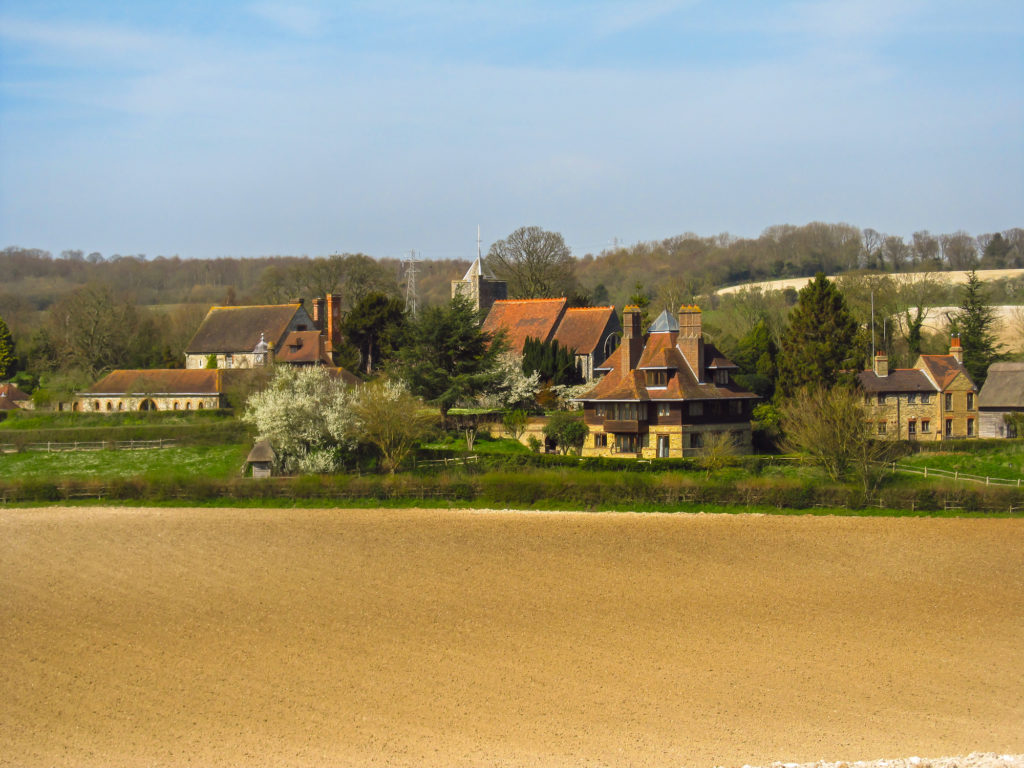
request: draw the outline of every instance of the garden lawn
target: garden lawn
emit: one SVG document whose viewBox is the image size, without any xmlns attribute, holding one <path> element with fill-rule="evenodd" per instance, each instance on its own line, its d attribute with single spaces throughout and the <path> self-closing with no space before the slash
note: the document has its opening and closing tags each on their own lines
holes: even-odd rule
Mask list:
<svg viewBox="0 0 1024 768">
<path fill-rule="evenodd" d="M 51 453 L 41 452 L 29 452 L 0 455 L 0 480 L 75 478 L 79 479 L 125 477 L 141 475 L 227 477 L 239 471 L 244 463 L 248 448 L 244 445 L 171 447 L 151 450 L 121 451 L 107 450 Z"/>
<path fill-rule="evenodd" d="M 999 445 L 991 448 L 985 447 L 967 452 L 923 452 L 903 458 L 900 463 L 922 468 L 946 470 L 981 476 L 1015 479 L 1024 474 L 1024 444 L 1019 441 L 1004 441 Z"/>
</svg>

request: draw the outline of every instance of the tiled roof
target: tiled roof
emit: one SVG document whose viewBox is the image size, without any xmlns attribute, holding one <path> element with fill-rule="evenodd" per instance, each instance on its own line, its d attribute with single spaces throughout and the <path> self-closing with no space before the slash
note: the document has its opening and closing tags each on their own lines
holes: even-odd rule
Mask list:
<svg viewBox="0 0 1024 768">
<path fill-rule="evenodd" d="M 219 394 L 222 390 L 220 371 L 213 369 L 154 369 L 150 370 L 115 370 L 93 385 L 82 394 L 93 395 L 130 395 L 147 394 L 154 395 L 177 394 L 208 395 Z"/>
<path fill-rule="evenodd" d="M 979 408 L 992 409 L 1015 409 L 1024 408 L 1024 363 L 1016 362 L 993 363 L 989 368 L 986 379 L 978 398 Z"/>
<path fill-rule="evenodd" d="M 568 308 L 557 327 L 553 338 L 563 347 L 575 349 L 578 354 L 602 356 L 605 338 L 608 334 L 621 328 L 613 306 L 595 307 Z"/>
<path fill-rule="evenodd" d="M 262 333 L 267 341 L 276 344 L 280 341 L 299 308 L 300 304 L 275 305 L 215 307 L 211 308 L 186 349 L 186 354 L 235 353 L 250 353 L 260 341 Z"/>
<path fill-rule="evenodd" d="M 648 336 L 646 345 L 637 369 L 623 372 L 621 368 L 621 355 L 613 352 L 608 361 L 608 372 L 593 389 L 579 399 L 612 401 L 635 400 L 643 401 L 733 399 L 757 399 L 757 395 L 746 391 L 732 383 L 726 385 L 714 384 L 712 376 L 705 376 L 705 383 L 699 383 L 674 341 L 677 333 L 653 333 Z M 646 373 L 642 369 L 644 359 L 658 362 L 648 368 L 667 368 L 675 370 L 665 387 L 646 387 Z M 712 359 L 725 359 L 712 344 L 705 343 L 705 357 Z"/>
<path fill-rule="evenodd" d="M 917 369 L 894 369 L 889 371 L 889 375 L 881 378 L 872 370 L 860 371 L 857 375 L 857 381 L 865 392 L 874 394 L 881 393 L 898 393 L 937 392 L 936 388 L 923 372 Z"/>
<path fill-rule="evenodd" d="M 13 383 L 0 383 L 0 408 L 4 402 L 13 403 L 17 401 L 26 401 L 31 398 Z"/>
<path fill-rule="evenodd" d="M 293 331 L 287 335 L 276 352 L 275 361 L 295 364 L 327 362 L 325 357 L 321 354 L 320 341 L 320 331 L 314 330 L 310 331 Z"/>
<path fill-rule="evenodd" d="M 918 368 L 924 366 L 941 390 L 945 390 L 958 375 L 962 374 L 970 380 L 966 368 L 952 355 L 920 355 Z"/>
<path fill-rule="evenodd" d="M 563 298 L 547 299 L 498 300 L 494 302 L 483 324 L 483 331 L 493 334 L 501 330 L 505 331 L 510 350 L 521 355 L 527 336 L 543 341 L 550 341 L 566 307 L 567 299 Z"/>
<path fill-rule="evenodd" d="M 361 385 L 362 381 L 356 376 L 342 367 L 337 367 L 331 366 L 324 369 L 332 377 L 341 379 L 344 384 L 351 386 Z"/>
</svg>

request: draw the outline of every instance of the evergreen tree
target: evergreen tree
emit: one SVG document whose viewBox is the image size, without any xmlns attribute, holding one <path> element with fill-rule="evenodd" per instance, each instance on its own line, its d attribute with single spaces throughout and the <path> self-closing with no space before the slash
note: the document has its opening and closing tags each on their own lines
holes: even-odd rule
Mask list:
<svg viewBox="0 0 1024 768">
<path fill-rule="evenodd" d="M 8 327 L 2 317 L 0 317 L 0 379 L 5 379 L 14 373 L 16 361 L 14 353 L 14 343 Z"/>
<path fill-rule="evenodd" d="M 448 304 L 429 307 L 410 323 L 397 354 L 398 370 L 413 394 L 440 408 L 443 422 L 446 426 L 448 410 L 460 401 L 467 400 L 499 384 L 501 373 L 497 365 L 499 357 L 506 347 L 503 336 L 492 336 L 482 330 L 479 316 L 467 296 L 458 295 Z"/>
<path fill-rule="evenodd" d="M 560 346 L 557 341 L 544 342 L 528 336 L 524 343 L 522 369 L 527 376 L 535 372 L 539 373 L 541 381 L 551 386 L 583 384 L 584 380 L 576 360 L 575 350 Z"/>
<path fill-rule="evenodd" d="M 374 366 L 380 364 L 382 360 L 393 353 L 400 335 L 406 324 L 404 301 L 380 292 L 371 292 L 364 296 L 346 316 L 342 324 L 341 329 L 349 343 L 359 350 L 360 360 L 360 367 L 366 374 L 373 374 Z"/>
<path fill-rule="evenodd" d="M 989 366 L 1001 358 L 1001 350 L 993 331 L 996 316 L 983 285 L 973 269 L 964 287 L 959 311 L 951 319 L 951 331 L 955 334 L 959 334 L 963 352 L 963 363 L 972 379 L 979 388 L 984 384 Z"/>
<path fill-rule="evenodd" d="M 806 386 L 818 386 L 831 387 L 838 381 L 843 370 L 858 366 L 856 343 L 858 327 L 838 289 L 823 273 L 819 273 L 799 294 L 798 302 L 790 314 L 788 327 L 783 337 L 778 363 L 779 367 L 778 391 L 785 397 L 790 397 L 799 389 Z"/>
<path fill-rule="evenodd" d="M 735 378 L 738 385 L 757 394 L 768 401 L 775 392 L 775 381 L 777 377 L 777 366 L 778 348 L 764 319 L 763 318 L 740 339 L 732 356 L 740 371 Z"/>
</svg>

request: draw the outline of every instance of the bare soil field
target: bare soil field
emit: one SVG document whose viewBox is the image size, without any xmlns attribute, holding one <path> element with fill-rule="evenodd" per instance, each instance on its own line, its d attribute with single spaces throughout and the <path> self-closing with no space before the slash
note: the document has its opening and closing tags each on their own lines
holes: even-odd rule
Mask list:
<svg viewBox="0 0 1024 768">
<path fill-rule="evenodd" d="M 0 765 L 25 766 L 712 766 L 1024 752 L 1024 527 L 1019 520 L 484 512 L 432 510 L 272 510 L 49 508 L 0 511 Z"/>
</svg>

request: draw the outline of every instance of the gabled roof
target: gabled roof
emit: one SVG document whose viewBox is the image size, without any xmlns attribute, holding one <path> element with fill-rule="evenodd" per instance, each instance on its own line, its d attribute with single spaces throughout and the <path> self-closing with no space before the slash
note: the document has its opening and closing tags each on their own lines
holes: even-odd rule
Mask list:
<svg viewBox="0 0 1024 768">
<path fill-rule="evenodd" d="M 965 367 L 953 355 L 947 354 L 945 355 L 920 355 L 916 368 L 925 370 L 941 390 L 945 390 L 959 375 L 963 375 L 973 384 Z"/>
<path fill-rule="evenodd" d="M 979 408 L 992 409 L 1015 409 L 1024 408 L 1024 363 L 1016 362 L 993 363 L 989 368 L 986 379 L 978 398 Z"/>
<path fill-rule="evenodd" d="M 590 307 L 568 308 L 557 327 L 553 338 L 563 347 L 574 349 L 577 354 L 586 355 L 602 354 L 606 333 L 619 328 L 614 306 L 603 306 L 601 307 Z"/>
<path fill-rule="evenodd" d="M 213 369 L 153 369 L 151 370 L 115 370 L 87 389 L 82 395 L 211 395 L 220 394 L 222 390 L 220 371 Z"/>
<path fill-rule="evenodd" d="M 733 383 L 725 385 L 713 383 L 713 376 L 706 376 L 703 383 L 698 382 L 675 342 L 677 333 L 650 333 L 641 358 L 641 362 L 636 369 L 625 372 L 621 371 L 622 355 L 612 353 L 604 367 L 608 372 L 594 388 L 579 399 L 586 401 L 654 401 L 677 400 L 747 399 L 758 399 L 757 395 L 744 390 Z M 645 358 L 664 364 L 651 365 L 647 367 L 673 370 L 666 387 L 647 387 L 646 375 L 641 366 Z M 725 359 L 711 343 L 704 343 L 705 359 Z"/>
<path fill-rule="evenodd" d="M 185 350 L 187 354 L 235 353 L 251 353 L 264 333 L 266 341 L 276 344 L 280 342 L 289 325 L 303 305 L 296 303 L 279 305 L 272 305 L 212 307 L 206 316 Z"/>
<path fill-rule="evenodd" d="M 494 302 L 482 326 L 484 331 L 491 334 L 504 330 L 511 351 L 521 354 L 527 337 L 531 337 L 545 342 L 551 339 L 557 326 L 565 311 L 567 302 L 566 298 L 543 299 L 498 300 Z"/>
<path fill-rule="evenodd" d="M 923 371 L 916 369 L 894 369 L 889 371 L 889 375 L 884 377 L 878 376 L 873 369 L 861 371 L 857 374 L 857 381 L 865 392 L 874 394 L 889 393 L 908 393 L 937 392 L 936 388 Z"/>
<path fill-rule="evenodd" d="M 13 404 L 20 401 L 27 401 L 31 398 L 13 383 L 0 383 L 0 409 L 6 409 L 8 405 L 11 407 L 18 407 Z"/>
<path fill-rule="evenodd" d="M 277 350 L 275 356 L 275 361 L 295 364 L 308 363 L 313 364 L 322 362 L 329 363 L 325 356 L 321 354 L 320 337 L 320 331 L 313 330 L 311 331 L 295 331 L 288 333 Z"/>
</svg>

